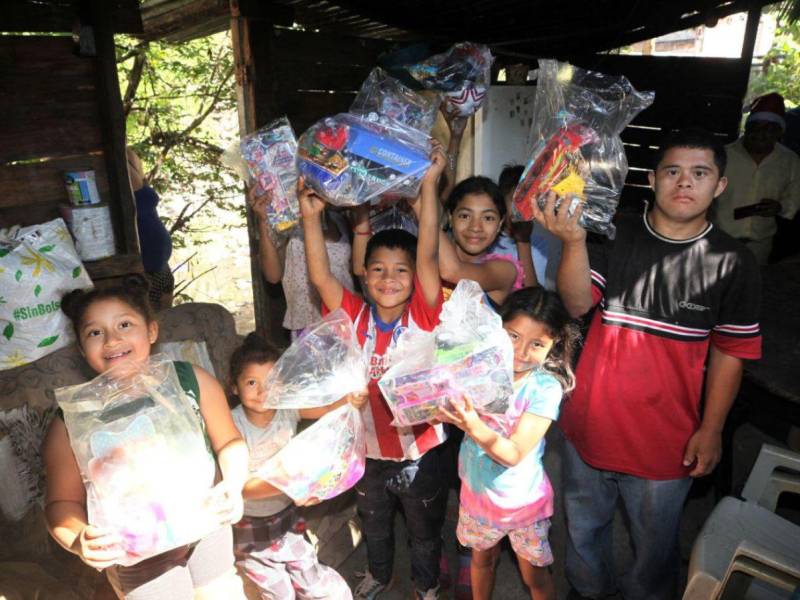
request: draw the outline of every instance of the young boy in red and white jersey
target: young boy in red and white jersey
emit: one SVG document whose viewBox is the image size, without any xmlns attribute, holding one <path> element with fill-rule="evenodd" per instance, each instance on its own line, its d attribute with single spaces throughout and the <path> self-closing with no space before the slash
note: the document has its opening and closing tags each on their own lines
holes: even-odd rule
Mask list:
<svg viewBox="0 0 800 600">
<path fill-rule="evenodd" d="M 411 570 L 417 598 L 438 599 L 439 564 L 441 552 L 441 534 L 447 494 L 440 469 L 438 451 L 429 451 L 442 443 L 446 436 L 441 424 L 410 427 L 391 426 L 392 415 L 376 384 L 385 370 L 384 355 L 406 329 L 432 330 L 437 324 L 443 300 L 438 265 L 439 224 L 437 182 L 447 160 L 438 147 L 431 156 L 432 164 L 423 179 L 420 195 L 414 202 L 419 202 L 419 238 L 401 230 L 384 230 L 371 237 L 365 253 L 365 287 L 371 302 L 367 302 L 344 288 L 331 272 L 325 247 L 320 216 L 326 203 L 301 182 L 298 195 L 303 221 L 309 277 L 319 292 L 325 313 L 342 307 L 354 322 L 360 343 L 370 364 L 369 400 L 363 411 L 367 434 L 367 462 L 365 475 L 356 487 L 358 509 L 367 546 L 368 568 L 353 594 L 356 599 L 376 599 L 391 583 L 394 553 L 393 522 L 398 504 L 402 506 L 411 543 Z"/>
</svg>

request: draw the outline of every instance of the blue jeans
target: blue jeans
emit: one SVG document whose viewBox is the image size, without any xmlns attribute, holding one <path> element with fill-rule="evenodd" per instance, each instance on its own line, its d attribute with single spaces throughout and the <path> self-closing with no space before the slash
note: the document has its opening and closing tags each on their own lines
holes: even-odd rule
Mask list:
<svg viewBox="0 0 800 600">
<path fill-rule="evenodd" d="M 567 528 L 566 563 L 566 576 L 572 588 L 583 597 L 598 598 L 616 593 L 618 587 L 626 600 L 672 600 L 675 596 L 679 563 L 678 533 L 683 506 L 691 484 L 691 478 L 672 480 L 650 480 L 627 474 L 595 469 L 584 462 L 570 442 L 565 439 L 563 460 L 564 500 Z M 628 516 L 634 557 L 633 565 L 617 583 L 615 579 L 612 546 L 612 525 L 619 497 Z"/>
<path fill-rule="evenodd" d="M 394 554 L 394 517 L 398 506 L 402 508 L 409 537 L 411 557 L 411 573 L 416 589 L 424 592 L 438 585 L 441 550 L 441 530 L 444 522 L 448 488 L 441 468 L 438 448 L 433 448 L 417 461 L 395 461 L 367 459 L 365 473 L 356 486 L 357 511 L 362 522 L 362 530 L 367 546 L 368 568 L 373 577 L 381 583 L 388 583 L 392 577 Z"/>
</svg>

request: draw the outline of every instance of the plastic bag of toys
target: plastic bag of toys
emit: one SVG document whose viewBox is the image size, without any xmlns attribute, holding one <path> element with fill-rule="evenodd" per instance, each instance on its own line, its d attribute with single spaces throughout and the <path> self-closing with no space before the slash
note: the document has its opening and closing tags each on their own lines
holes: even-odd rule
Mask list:
<svg viewBox="0 0 800 600">
<path fill-rule="evenodd" d="M 62 410 L 71 445 L 86 487 L 89 524 L 118 531 L 127 556 L 119 563 L 126 566 L 182 545 L 195 542 L 222 525 L 213 511 L 212 489 L 215 473 L 215 463 L 206 438 L 196 402 L 182 388 L 173 362 L 157 354 L 143 365 L 120 365 L 84 384 L 56 390 L 56 398 Z"/>
<path fill-rule="evenodd" d="M 325 500 L 334 497 L 353 487 L 364 476 L 366 449 L 364 424 L 359 411 L 348 404 L 327 414 L 296 436 L 264 464 L 258 476 L 279 489 L 300 505 L 312 499 Z"/>
<path fill-rule="evenodd" d="M 308 185 L 330 203 L 337 206 L 351 206 L 364 203 L 388 192 L 398 197 L 417 197 L 422 178 L 430 165 L 430 140 L 427 134 L 405 126 L 388 118 L 377 116 L 372 120 L 351 113 L 343 113 L 317 121 L 299 138 L 297 162 L 298 171 Z"/>
<path fill-rule="evenodd" d="M 494 60 L 488 46 L 467 42 L 453 45 L 447 52 L 433 56 L 422 62 L 406 67 L 408 72 L 427 89 L 440 91 L 445 93 L 443 107 L 444 111 L 452 115 L 466 117 L 475 113 L 482 104 L 491 81 L 491 65 Z"/>
<path fill-rule="evenodd" d="M 433 332 L 409 331 L 399 338 L 396 346 L 387 356 L 390 366 L 379 382 L 379 386 L 395 418 L 392 425 L 407 426 L 430 421 L 436 417 L 439 407 L 447 407 L 450 401 L 467 394 L 474 403 L 477 411 L 488 413 L 504 413 L 513 390 L 513 350 L 510 339 L 502 326 L 501 317 L 483 302 L 483 292 L 476 282 L 462 279 L 442 309 L 440 323 Z"/>
<path fill-rule="evenodd" d="M 379 67 L 375 67 L 363 83 L 349 111 L 350 112 L 374 121 L 389 119 L 391 123 L 398 123 L 429 135 L 436 120 L 438 107 L 441 100 L 438 94 L 432 98 L 425 97 L 410 89 L 397 79 L 389 75 Z"/>
<path fill-rule="evenodd" d="M 265 391 L 264 406 L 268 408 L 297 409 L 326 406 L 338 400 L 349 393 L 363 390 L 367 385 L 367 368 L 351 319 L 342 309 L 338 309 L 306 329 L 283 354 L 270 372 L 264 385 Z"/>
<path fill-rule="evenodd" d="M 579 68 L 553 60 L 540 60 L 531 138 L 532 156 L 515 191 L 513 201 L 513 219 L 519 221 L 533 220 L 531 202 L 536 201 L 543 208 L 545 194 L 551 190 L 568 203 L 570 214 L 582 201 L 583 207 L 580 223 L 585 229 L 614 238 L 615 228 L 612 222 L 628 169 L 627 161 L 620 134 L 630 121 L 654 101 L 654 92 L 637 92 L 625 77 L 608 75 Z"/>
<path fill-rule="evenodd" d="M 270 199 L 266 209 L 266 215 L 271 226 L 277 232 L 284 232 L 295 226 L 299 219 L 299 208 L 296 196 L 297 172 L 296 164 L 297 142 L 291 126 L 286 117 L 281 117 L 253 133 L 246 136 L 237 144 L 224 153 L 222 159 L 223 164 L 237 171 L 242 178 L 254 187 L 257 194 L 270 193 Z"/>
</svg>

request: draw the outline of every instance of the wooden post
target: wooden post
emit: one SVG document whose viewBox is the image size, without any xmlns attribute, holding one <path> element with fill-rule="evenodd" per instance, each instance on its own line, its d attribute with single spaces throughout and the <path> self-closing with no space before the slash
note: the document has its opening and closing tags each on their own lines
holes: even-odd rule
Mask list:
<svg viewBox="0 0 800 600">
<path fill-rule="evenodd" d="M 240 135 L 244 135 L 255 130 L 258 126 L 256 96 L 255 65 L 251 40 L 251 20 L 241 14 L 238 0 L 231 0 L 231 34 L 236 74 L 236 85 Z M 257 330 L 268 339 L 280 346 L 285 345 L 287 340 L 285 331 L 282 327 L 282 318 L 285 308 L 279 286 L 269 286 L 263 276 L 259 261 L 259 234 L 255 216 L 249 208 L 246 212 L 249 245 L 255 321 Z M 259 21 L 259 26 L 271 28 L 271 24 Z"/>
<path fill-rule="evenodd" d="M 118 252 L 122 254 L 139 254 L 139 247 L 134 199 L 131 190 L 127 169 L 125 119 L 119 86 L 114 39 L 111 17 L 111 4 L 101 0 L 93 0 L 89 5 L 88 19 L 93 28 L 97 55 L 97 91 L 100 117 L 102 125 L 104 155 L 111 197 L 109 201 Z"/>
</svg>

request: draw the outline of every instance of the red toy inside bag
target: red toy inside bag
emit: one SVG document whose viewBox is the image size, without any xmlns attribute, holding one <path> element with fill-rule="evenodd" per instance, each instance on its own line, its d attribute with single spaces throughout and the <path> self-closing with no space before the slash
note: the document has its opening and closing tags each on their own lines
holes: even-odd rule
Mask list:
<svg viewBox="0 0 800 600">
<path fill-rule="evenodd" d="M 531 156 L 513 197 L 512 216 L 515 221 L 529 221 L 533 219 L 533 201 L 542 209 L 546 192 L 553 191 L 559 196 L 557 210 L 564 199 L 571 214 L 579 203 L 584 203 L 579 223 L 586 229 L 613 238 L 615 231 L 613 220 L 627 173 L 628 165 L 620 133 L 635 116 L 653 102 L 654 92 L 637 92 L 626 78 L 585 70 L 549 59 L 540 61 L 531 137 Z"/>
</svg>

